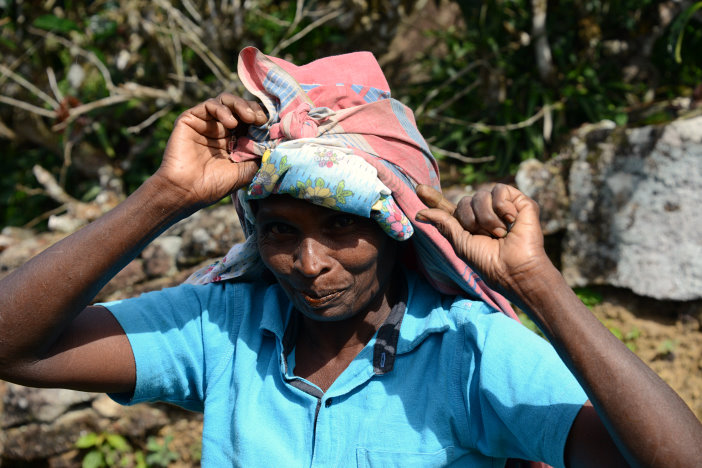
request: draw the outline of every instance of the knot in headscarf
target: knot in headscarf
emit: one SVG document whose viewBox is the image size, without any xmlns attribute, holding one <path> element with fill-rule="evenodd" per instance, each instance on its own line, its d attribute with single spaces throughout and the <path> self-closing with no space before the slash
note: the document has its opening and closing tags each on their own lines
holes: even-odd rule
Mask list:
<svg viewBox="0 0 702 468">
<path fill-rule="evenodd" d="M 303 102 L 294 109 L 285 114 L 279 122 L 271 125 L 269 132 L 271 138 L 275 139 L 296 140 L 306 138 L 313 138 L 318 136 L 318 129 L 320 122 L 326 119 L 333 114 L 332 110 L 326 107 L 314 108 L 308 102 Z"/>
</svg>

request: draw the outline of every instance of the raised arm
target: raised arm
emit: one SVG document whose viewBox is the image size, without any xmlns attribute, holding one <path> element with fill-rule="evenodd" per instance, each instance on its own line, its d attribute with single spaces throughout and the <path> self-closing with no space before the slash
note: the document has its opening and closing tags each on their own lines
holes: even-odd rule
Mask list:
<svg viewBox="0 0 702 468">
<path fill-rule="evenodd" d="M 258 104 L 227 94 L 207 101 L 183 113 L 176 122 L 159 169 L 125 201 L 104 216 L 43 252 L 0 281 L 0 379 L 36 386 L 55 386 L 94 391 L 127 392 L 133 388 L 135 377 L 133 356 L 127 339 L 118 323 L 105 308 L 88 306 L 101 288 L 154 238 L 174 223 L 201 208 L 217 201 L 250 181 L 257 168 L 254 162 L 234 163 L 229 160 L 227 148 L 231 132 L 241 124 L 263 124 L 267 118 Z"/>
<path fill-rule="evenodd" d="M 487 283 L 525 310 L 544 332 L 560 356 L 584 388 L 596 412 L 588 404 L 581 410 L 571 430 L 566 447 L 566 459 L 569 466 L 622 466 L 621 455 L 633 466 L 687 467 L 701 466 L 702 425 L 675 392 L 621 342 L 609 332 L 580 301 L 545 254 L 536 203 L 511 186 L 498 185 L 490 192 L 480 192 L 472 198 L 464 198 L 456 207 L 428 186 L 419 186 L 417 192 L 430 209 L 420 211 L 417 217 L 419 221 L 431 222 L 452 244 L 457 254 L 478 271 Z M 597 415 L 621 454 L 608 448 L 613 447 L 606 437 Z"/>
</svg>

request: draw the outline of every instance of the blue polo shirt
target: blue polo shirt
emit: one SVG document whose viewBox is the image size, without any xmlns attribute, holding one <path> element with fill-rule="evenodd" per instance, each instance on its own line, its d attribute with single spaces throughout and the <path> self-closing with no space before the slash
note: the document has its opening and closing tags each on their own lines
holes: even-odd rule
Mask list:
<svg viewBox="0 0 702 468">
<path fill-rule="evenodd" d="M 517 323 L 479 302 L 439 294 L 418 275 L 407 274 L 407 299 L 394 308 L 385 324 L 326 392 L 294 374 L 296 315 L 283 291 L 276 284 L 227 282 L 200 286 L 185 285 L 104 305 L 116 316 L 130 340 L 136 364 L 137 380 L 133 395 L 112 395 L 118 402 L 129 404 L 146 401 L 165 401 L 204 413 L 202 466 L 401 467 L 465 466 L 478 467 L 504 466 L 506 457 L 544 461 L 555 466 L 563 466 L 564 446 L 571 424 L 587 397 L 549 344 Z"/>
</svg>

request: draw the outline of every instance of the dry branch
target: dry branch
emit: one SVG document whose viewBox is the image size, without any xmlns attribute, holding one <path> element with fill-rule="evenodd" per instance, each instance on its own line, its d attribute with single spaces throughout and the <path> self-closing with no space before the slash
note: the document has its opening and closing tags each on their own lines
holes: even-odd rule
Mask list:
<svg viewBox="0 0 702 468">
<path fill-rule="evenodd" d="M 35 114 L 50 118 L 56 118 L 56 112 L 54 111 L 45 109 L 23 101 L 13 98 L 8 96 L 0 95 L 0 102 L 22 109 Z"/>
<path fill-rule="evenodd" d="M 493 161 L 495 158 L 494 156 L 474 157 L 469 157 L 457 152 L 449 151 L 430 144 L 429 147 L 431 151 L 440 155 L 447 157 L 466 163 L 480 163 Z"/>
<path fill-rule="evenodd" d="M 563 104 L 561 101 L 557 103 L 544 105 L 540 110 L 530 117 L 522 121 L 516 123 L 503 125 L 491 125 L 478 122 L 471 122 L 451 117 L 436 115 L 428 115 L 427 117 L 437 121 L 463 126 L 485 132 L 489 131 L 504 132 L 508 132 L 525 128 L 530 126 L 552 111 L 562 108 Z"/>
<path fill-rule="evenodd" d="M 326 14 L 311 23 L 293 36 L 280 42 L 273 50 L 270 54 L 275 55 L 293 43 L 301 39 L 318 27 L 331 20 L 336 18 L 342 14 L 344 10 L 337 10 Z"/>
<path fill-rule="evenodd" d="M 13 80 L 18 84 L 26 89 L 41 99 L 50 106 L 54 109 L 59 108 L 59 103 L 27 80 L 14 72 L 6 66 L 0 63 L 0 73 L 7 76 Z"/>
</svg>

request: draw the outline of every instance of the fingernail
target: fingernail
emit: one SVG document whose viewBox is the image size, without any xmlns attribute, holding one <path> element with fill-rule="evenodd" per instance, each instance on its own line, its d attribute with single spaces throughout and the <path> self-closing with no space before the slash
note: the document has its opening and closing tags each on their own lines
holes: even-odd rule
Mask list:
<svg viewBox="0 0 702 468">
<path fill-rule="evenodd" d="M 422 214 L 421 213 L 417 213 L 415 216 L 415 221 L 417 221 L 423 223 L 433 224 L 431 220 Z"/>
<path fill-rule="evenodd" d="M 506 236 L 508 232 L 507 230 L 501 227 L 500 227 L 493 229 L 493 235 L 498 238 L 501 238 Z"/>
</svg>

